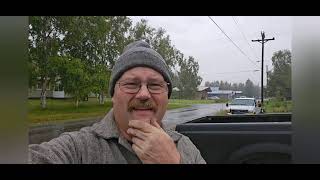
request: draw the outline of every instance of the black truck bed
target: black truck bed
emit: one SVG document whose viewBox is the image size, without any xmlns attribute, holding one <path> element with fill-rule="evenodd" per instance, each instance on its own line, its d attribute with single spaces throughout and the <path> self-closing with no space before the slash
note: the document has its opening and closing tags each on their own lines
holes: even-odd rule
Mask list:
<svg viewBox="0 0 320 180">
<path fill-rule="evenodd" d="M 291 163 L 291 113 L 284 113 L 280 114 L 270 114 L 248 115 L 213 116 L 209 116 L 197 119 L 187 123 L 175 126 L 177 131 L 189 137 L 199 149 L 204 159 L 209 163 L 252 163 L 256 164 L 265 163 Z"/>
</svg>

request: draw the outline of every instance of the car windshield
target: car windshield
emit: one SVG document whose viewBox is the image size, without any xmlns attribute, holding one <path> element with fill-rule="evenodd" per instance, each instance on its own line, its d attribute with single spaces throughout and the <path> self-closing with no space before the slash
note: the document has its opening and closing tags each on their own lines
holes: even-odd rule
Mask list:
<svg viewBox="0 0 320 180">
<path fill-rule="evenodd" d="M 250 106 L 254 106 L 254 100 L 250 99 L 235 99 L 229 104 L 232 105 L 241 105 Z"/>
</svg>

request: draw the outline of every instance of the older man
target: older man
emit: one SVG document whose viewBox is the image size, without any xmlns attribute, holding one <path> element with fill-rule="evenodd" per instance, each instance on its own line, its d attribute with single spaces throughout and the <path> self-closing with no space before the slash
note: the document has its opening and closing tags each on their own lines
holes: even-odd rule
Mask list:
<svg viewBox="0 0 320 180">
<path fill-rule="evenodd" d="M 161 56 L 155 51 L 144 41 L 137 41 L 128 45 L 125 49 L 123 53 L 116 62 L 111 74 L 110 85 L 110 94 L 112 98 L 113 105 L 113 109 L 99 122 L 90 127 L 83 128 L 79 131 L 63 133 L 59 137 L 43 143 L 39 145 L 29 145 L 29 163 L 106 163 L 162 163 L 166 164 L 193 163 L 191 164 L 205 163 L 199 151 L 188 137 L 171 130 L 164 129 L 161 123 L 165 113 L 172 89 L 172 84 L 167 65 Z"/>
</svg>

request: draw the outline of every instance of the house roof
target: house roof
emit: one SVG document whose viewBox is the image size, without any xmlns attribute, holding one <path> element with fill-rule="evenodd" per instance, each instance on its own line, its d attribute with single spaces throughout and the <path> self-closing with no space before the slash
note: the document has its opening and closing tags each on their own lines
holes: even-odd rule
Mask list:
<svg viewBox="0 0 320 180">
<path fill-rule="evenodd" d="M 212 91 L 210 87 L 200 86 L 196 89 L 199 91 L 204 91 L 211 92 Z"/>
<path fill-rule="evenodd" d="M 218 90 L 214 91 L 208 93 L 210 94 L 241 94 L 242 92 L 243 91 L 239 91 L 227 90 Z"/>
<path fill-rule="evenodd" d="M 179 91 L 181 90 L 177 87 L 175 87 L 171 90 L 175 91 Z"/>
</svg>

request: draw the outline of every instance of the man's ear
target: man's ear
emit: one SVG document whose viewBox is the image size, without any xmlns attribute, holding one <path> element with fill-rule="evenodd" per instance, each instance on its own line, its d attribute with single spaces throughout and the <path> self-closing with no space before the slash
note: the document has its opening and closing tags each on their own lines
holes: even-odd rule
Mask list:
<svg viewBox="0 0 320 180">
<path fill-rule="evenodd" d="M 113 104 L 115 100 L 114 101 L 114 97 L 116 92 L 116 87 L 115 85 L 112 96 L 111 95 L 111 100 Z"/>
</svg>

